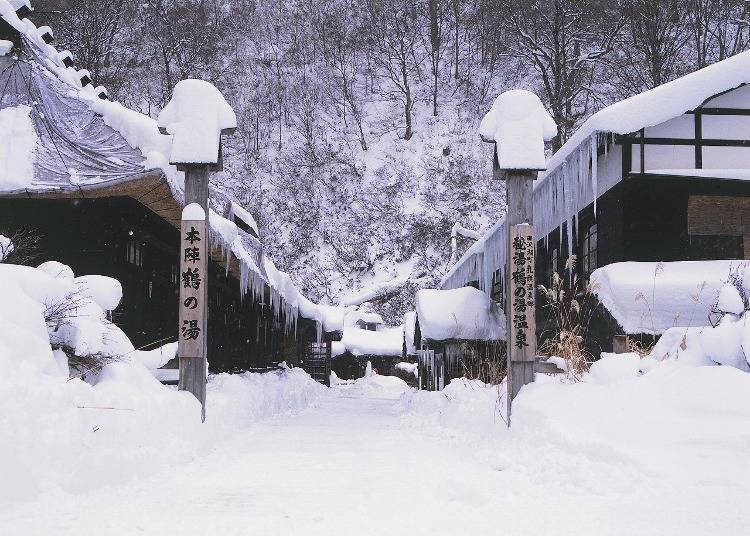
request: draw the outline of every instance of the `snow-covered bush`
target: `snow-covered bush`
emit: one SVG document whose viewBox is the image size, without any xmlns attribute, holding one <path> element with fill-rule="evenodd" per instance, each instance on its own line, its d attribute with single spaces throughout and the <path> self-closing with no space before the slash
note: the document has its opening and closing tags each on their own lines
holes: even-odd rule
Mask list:
<svg viewBox="0 0 750 536">
<path fill-rule="evenodd" d="M 679 328 L 668 329 L 661 337 L 650 355 L 656 359 L 675 359 L 694 364 L 717 364 L 734 367 L 750 372 L 750 309 L 748 301 L 750 294 L 750 264 L 732 271 L 726 283 L 721 287 L 716 304 L 712 307 L 714 315 L 718 315 L 718 320 L 705 327 Z"/>
<path fill-rule="evenodd" d="M 98 276 L 75 277 L 69 267 L 52 261 L 37 268 L 0 263 L 0 408 L 0 504 L 30 499 L 60 490 L 77 493 L 147 475 L 169 465 L 183 463 L 208 450 L 220 439 L 263 417 L 296 410 L 311 404 L 327 390 L 299 369 L 263 374 L 225 375 L 211 376 L 207 389 L 207 422 L 202 425 L 200 403 L 189 393 L 164 386 L 149 372 L 174 355 L 175 345 L 162 351 L 136 352 L 123 332 L 106 319 L 106 310 L 115 308 L 123 293 L 117 280 Z"/>
</svg>

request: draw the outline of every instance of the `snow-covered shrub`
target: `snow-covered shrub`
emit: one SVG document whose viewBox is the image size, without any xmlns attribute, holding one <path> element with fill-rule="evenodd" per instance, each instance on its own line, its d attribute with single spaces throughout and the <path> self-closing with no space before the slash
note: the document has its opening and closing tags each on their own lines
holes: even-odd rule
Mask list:
<svg viewBox="0 0 750 536">
<path fill-rule="evenodd" d="M 207 388 L 207 422 L 202 424 L 200 403 L 189 393 L 165 387 L 147 369 L 157 367 L 174 355 L 176 344 L 162 351 L 136 352 L 123 332 L 105 319 L 105 309 L 116 306 L 121 294 L 120 284 L 110 278 L 90 276 L 76 278 L 69 268 L 59 263 L 47 263 L 39 268 L 0 263 L 0 408 L 0 504 L 28 500 L 47 493 L 87 493 L 99 487 L 121 483 L 129 479 L 146 476 L 174 464 L 183 463 L 209 450 L 220 439 L 265 416 L 297 410 L 312 403 L 327 391 L 300 369 L 281 371 L 277 373 L 211 376 Z M 69 374 L 66 350 L 73 364 L 86 356 L 103 355 L 119 359 L 97 364 L 96 375 L 87 370 L 86 382 L 77 374 Z"/>
</svg>

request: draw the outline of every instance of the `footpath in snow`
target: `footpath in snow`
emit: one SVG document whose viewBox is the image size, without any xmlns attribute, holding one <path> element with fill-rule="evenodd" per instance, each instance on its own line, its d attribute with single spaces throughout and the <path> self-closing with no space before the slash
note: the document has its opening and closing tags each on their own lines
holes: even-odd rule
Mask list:
<svg viewBox="0 0 750 536">
<path fill-rule="evenodd" d="M 116 486 L 85 492 L 51 491 L 30 502 L 7 504 L 0 510 L 0 524 L 3 535 L 66 534 L 378 535 L 389 534 L 640 535 L 743 534 L 750 525 L 746 502 L 750 489 L 747 452 L 750 445 L 750 375 L 728 367 L 685 367 L 673 363 L 649 364 L 631 356 L 603 360 L 583 382 L 572 385 L 546 378 L 524 390 L 517 401 L 513 431 L 508 433 L 499 419 L 498 388 L 457 380 L 440 393 L 413 392 L 398 379 L 376 376 L 321 391 L 306 409 L 282 412 L 255 423 L 252 418 L 230 438 L 218 439 L 209 453 Z M 261 401 L 248 395 L 235 409 Z"/>
</svg>

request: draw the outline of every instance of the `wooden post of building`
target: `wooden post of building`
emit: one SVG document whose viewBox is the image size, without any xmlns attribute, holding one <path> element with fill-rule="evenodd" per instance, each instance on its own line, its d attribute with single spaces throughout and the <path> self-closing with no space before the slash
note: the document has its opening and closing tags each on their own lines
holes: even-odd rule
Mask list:
<svg viewBox="0 0 750 536">
<path fill-rule="evenodd" d="M 208 166 L 185 166 L 185 199 L 186 205 L 181 223 L 179 336 L 178 340 L 179 374 L 178 389 L 191 392 L 202 404 L 201 418 L 205 421 L 205 408 L 207 353 L 208 271 L 209 238 L 208 229 L 208 184 L 209 170 Z"/>
</svg>

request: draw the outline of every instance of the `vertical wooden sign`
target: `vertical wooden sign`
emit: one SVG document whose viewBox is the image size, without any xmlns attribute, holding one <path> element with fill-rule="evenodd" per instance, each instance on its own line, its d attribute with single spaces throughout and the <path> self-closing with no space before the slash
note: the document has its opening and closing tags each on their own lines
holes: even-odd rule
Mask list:
<svg viewBox="0 0 750 536">
<path fill-rule="evenodd" d="M 511 225 L 509 237 L 510 254 L 509 261 L 510 270 L 508 274 L 509 287 L 506 310 L 509 314 L 508 352 L 510 362 L 534 362 L 536 357 L 535 295 L 533 226 L 526 224 Z"/>
<path fill-rule="evenodd" d="M 178 352 L 180 364 L 179 389 L 192 392 L 202 404 L 202 418 L 205 418 L 206 349 L 207 305 L 208 266 L 206 225 L 205 210 L 197 203 L 191 203 L 183 210 L 181 226 L 180 267 L 180 294 Z"/>
<path fill-rule="evenodd" d="M 507 323 L 507 423 L 510 427 L 513 401 L 523 386 L 534 381 L 534 367 L 536 356 L 535 294 L 535 257 L 533 223 L 533 182 L 536 172 L 532 170 L 505 171 L 508 211 L 506 218 L 507 226 L 506 300 L 505 307 Z"/>
</svg>

